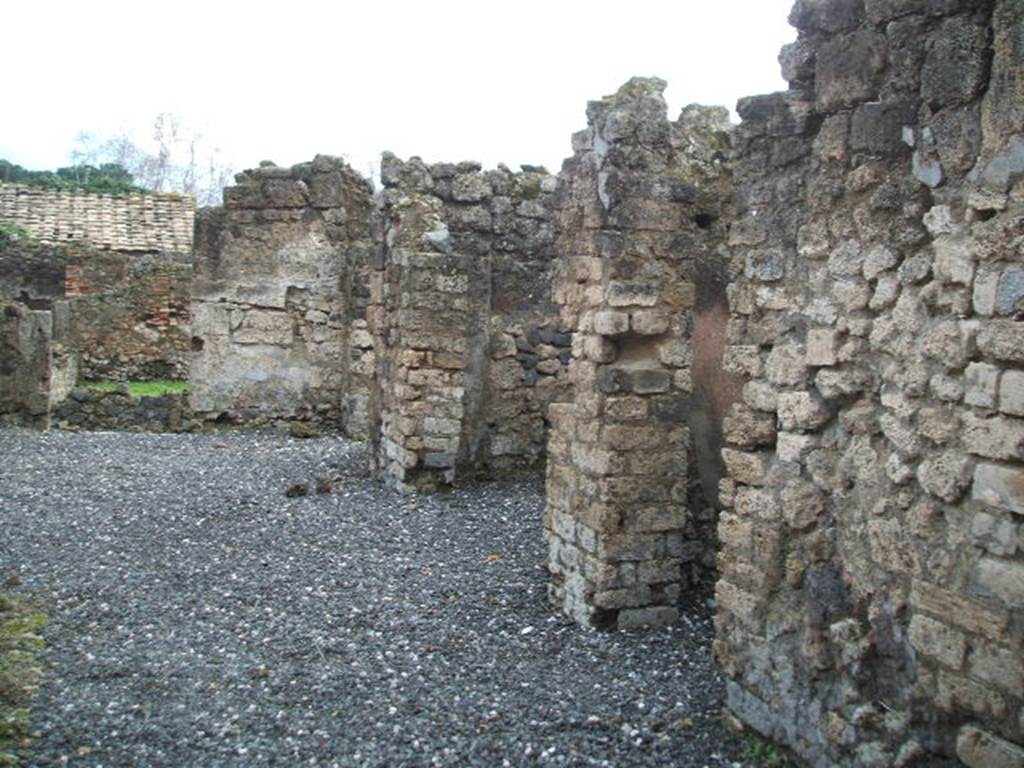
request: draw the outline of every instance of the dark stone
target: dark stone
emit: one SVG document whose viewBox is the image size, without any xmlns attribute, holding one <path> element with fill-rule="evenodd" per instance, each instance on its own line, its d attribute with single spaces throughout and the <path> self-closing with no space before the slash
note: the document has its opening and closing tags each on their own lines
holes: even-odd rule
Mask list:
<svg viewBox="0 0 1024 768">
<path fill-rule="evenodd" d="M 553 334 L 550 343 L 555 346 L 560 347 L 571 347 L 572 341 L 572 333 L 570 332 L 558 331 Z"/>
<path fill-rule="evenodd" d="M 981 148 L 982 138 L 980 110 L 978 104 L 960 108 L 945 109 L 934 115 L 929 122 L 934 144 L 934 150 L 941 164 L 947 173 L 958 175 L 968 172 L 974 166 Z"/>
<path fill-rule="evenodd" d="M 798 40 L 783 47 L 778 58 L 780 65 L 783 79 L 792 84 L 813 82 L 814 74 L 815 52 L 813 46 L 805 40 Z"/>
<path fill-rule="evenodd" d="M 870 30 L 861 30 L 835 38 L 824 44 L 819 50 L 816 62 L 816 105 L 821 112 L 830 112 L 875 99 L 884 80 L 888 59 L 888 44 L 884 35 Z"/>
<path fill-rule="evenodd" d="M 306 184 L 300 181 L 277 179 L 270 179 L 262 183 L 262 189 L 267 205 L 273 208 L 298 208 L 305 207 L 309 202 L 308 190 Z"/>
<path fill-rule="evenodd" d="M 676 397 L 655 398 L 654 405 L 654 417 L 657 422 L 665 424 L 677 424 L 687 422 L 690 414 L 690 404 L 688 399 Z"/>
<path fill-rule="evenodd" d="M 688 182 L 677 180 L 669 180 L 668 184 L 669 194 L 669 198 L 672 202 L 683 203 L 691 203 L 695 201 L 697 197 L 697 190 L 695 186 Z"/>
<path fill-rule="evenodd" d="M 829 565 L 812 566 L 806 573 L 804 585 L 808 598 L 809 619 L 814 626 L 823 626 L 831 623 L 835 620 L 850 615 L 853 605 L 850 589 L 844 581 L 841 573 L 836 567 Z"/>
<path fill-rule="evenodd" d="M 862 104 L 854 111 L 851 122 L 850 141 L 850 149 L 879 155 L 892 155 L 909 153 L 909 149 L 902 139 L 902 130 L 904 126 L 913 125 L 916 120 L 916 104 L 908 101 L 875 103 Z"/>
<path fill-rule="evenodd" d="M 937 108 L 966 103 L 974 99 L 985 85 L 988 61 L 988 32 L 986 28 L 973 23 L 965 17 L 955 17 L 945 21 L 928 41 L 926 58 L 921 77 L 921 95 L 924 100 Z"/>
<path fill-rule="evenodd" d="M 864 18 L 865 13 L 863 0 L 797 0 L 789 16 L 789 23 L 797 29 L 833 33 L 855 29 Z"/>
<path fill-rule="evenodd" d="M 599 390 L 606 394 L 614 394 L 630 390 L 630 377 L 628 372 L 621 369 L 609 367 L 603 367 L 599 369 L 597 382 Z"/>
<path fill-rule="evenodd" d="M 653 369 L 630 371 L 629 378 L 629 388 L 634 392 L 640 394 L 648 394 L 666 392 L 671 388 L 672 377 L 668 371 Z"/>
</svg>

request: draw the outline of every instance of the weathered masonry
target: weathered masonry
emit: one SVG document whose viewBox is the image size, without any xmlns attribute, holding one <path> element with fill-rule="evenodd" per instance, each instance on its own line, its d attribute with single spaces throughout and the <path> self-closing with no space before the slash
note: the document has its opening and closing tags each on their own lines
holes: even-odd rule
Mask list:
<svg viewBox="0 0 1024 768">
<path fill-rule="evenodd" d="M 198 417 L 244 423 L 270 423 L 283 420 L 304 420 L 339 426 L 355 436 L 366 435 L 367 376 L 372 371 L 371 342 L 365 326 L 365 271 L 371 245 L 371 185 L 340 160 L 320 155 L 311 162 L 288 168 L 266 166 L 238 175 L 238 186 L 226 188 L 224 207 L 201 211 L 197 221 L 195 267 L 192 295 L 191 407 Z"/>
<path fill-rule="evenodd" d="M 588 105 L 589 128 L 574 137 L 575 154 L 563 171 L 559 250 L 562 260 L 558 292 L 566 324 L 575 330 L 571 375 L 573 401 L 553 406 L 547 478 L 546 531 L 552 600 L 581 623 L 625 627 L 669 623 L 677 618 L 680 591 L 713 555 L 713 517 L 695 478 L 690 422 L 694 409 L 694 313 L 700 271 L 713 272 L 721 254 L 723 208 L 729 204 L 729 176 L 725 166 L 729 125 L 726 111 L 689 107 L 675 124 L 667 121 L 663 81 L 634 79 L 612 97 Z"/>
<path fill-rule="evenodd" d="M 554 252 L 553 200 L 558 180 L 542 169 L 527 167 L 515 174 L 505 168 L 484 172 L 474 163 L 428 165 L 416 158 L 404 162 L 386 155 L 383 164 L 382 226 L 383 248 L 372 282 L 372 323 L 377 358 L 371 451 L 373 463 L 386 482 L 404 490 L 432 490 L 453 483 L 457 472 L 504 471 L 535 464 L 543 457 L 547 439 L 546 421 L 548 404 L 567 396 L 571 335 L 561 327 L 551 293 Z"/>
<path fill-rule="evenodd" d="M 68 306 L 64 303 L 58 302 L 46 309 L 34 309 L 21 302 L 0 302 L 0 423 L 44 429 L 49 428 L 52 408 L 63 399 L 74 385 L 77 372 L 76 359 L 65 344 L 68 325 Z"/>
<path fill-rule="evenodd" d="M 112 195 L 39 189 L 17 185 L 0 184 L 0 221 L 26 230 L 28 239 L 16 241 L 0 238 L 0 300 L 27 302 L 38 310 L 40 302 L 67 301 L 70 311 L 65 344 L 78 357 L 79 375 L 85 379 L 185 379 L 188 373 L 192 233 L 194 213 L 191 198 L 174 195 Z"/>
<path fill-rule="evenodd" d="M 720 110 L 689 106 L 674 123 L 667 120 L 661 81 L 637 79 L 590 108 L 561 174 L 384 157 L 380 193 L 338 159 L 322 157 L 288 170 L 267 166 L 242 175 L 222 208 L 200 215 L 193 301 L 193 406 L 206 418 L 259 423 L 308 418 L 369 436 L 374 471 L 402 491 L 434 491 L 475 472 L 494 474 L 547 461 L 546 537 L 553 604 L 581 623 L 608 628 L 671 623 L 681 594 L 715 579 L 716 656 L 728 679 L 728 708 L 739 722 L 786 745 L 815 768 L 930 766 L 956 756 L 969 768 L 1024 767 L 1024 4 L 1019 0 L 798 0 L 791 17 L 800 35 L 780 56 L 789 91 L 740 101 L 741 126 L 730 128 Z M 16 305 L 0 316 L 0 406 L 40 415 L 66 379 L 29 341 L 55 339 L 53 315 Z M 36 377 L 31 386 L 11 375 L 15 358 Z"/>
<path fill-rule="evenodd" d="M 1024 316 L 1024 6 L 1017 0 L 990 2 L 799 1 L 791 17 L 801 35 L 780 57 L 790 91 L 741 101 L 734 165 L 737 217 L 729 234 L 733 266 L 727 366 L 747 381 L 725 425 L 727 479 L 723 482 L 717 617 L 717 658 L 730 679 L 728 706 L 742 721 L 790 746 L 815 766 L 929 766 L 931 753 L 955 754 L 972 768 L 1024 765 Z"/>
</svg>

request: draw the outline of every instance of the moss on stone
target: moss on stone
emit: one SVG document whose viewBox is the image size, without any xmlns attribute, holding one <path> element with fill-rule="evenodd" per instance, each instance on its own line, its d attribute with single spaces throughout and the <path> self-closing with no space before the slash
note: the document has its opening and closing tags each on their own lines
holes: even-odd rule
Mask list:
<svg viewBox="0 0 1024 768">
<path fill-rule="evenodd" d="M 16 766 L 20 764 L 16 753 L 28 737 L 31 700 L 41 681 L 42 671 L 40 659 L 46 643 L 38 633 L 47 625 L 47 615 L 29 599 L 10 593 L 0 593 L 0 766 Z"/>
</svg>

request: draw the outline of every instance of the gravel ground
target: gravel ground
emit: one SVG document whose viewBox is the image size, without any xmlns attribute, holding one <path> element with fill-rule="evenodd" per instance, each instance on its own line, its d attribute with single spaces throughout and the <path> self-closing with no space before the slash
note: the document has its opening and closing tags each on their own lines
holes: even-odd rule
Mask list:
<svg viewBox="0 0 1024 768">
<path fill-rule="evenodd" d="M 455 765 L 738 766 L 744 747 L 718 724 L 723 687 L 710 662 L 711 619 L 698 601 L 673 628 L 643 633 L 597 633 L 567 623 L 546 605 L 541 522 L 543 487 L 535 480 L 473 484 L 449 494 L 415 500 L 385 491 L 366 475 L 364 446 L 336 439 L 295 440 L 271 434 L 162 435 L 0 431 L 0 580 L 17 574 L 26 590 L 42 594 L 52 609 L 48 680 L 36 703 L 34 744 L 24 760 L 30 766 L 400 766 Z M 313 485 L 320 476 L 336 477 L 331 494 L 316 494 Z M 310 496 L 286 499 L 285 491 L 294 483 L 308 483 Z"/>
</svg>

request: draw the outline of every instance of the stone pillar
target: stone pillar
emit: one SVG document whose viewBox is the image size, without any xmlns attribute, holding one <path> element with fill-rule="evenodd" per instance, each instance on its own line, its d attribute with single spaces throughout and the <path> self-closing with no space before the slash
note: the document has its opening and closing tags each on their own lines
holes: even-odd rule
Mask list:
<svg viewBox="0 0 1024 768">
<path fill-rule="evenodd" d="M 34 309 L 20 303 L 0 303 L 0 422 L 43 429 L 49 428 L 52 408 L 64 400 L 75 383 L 77 372 L 77 357 L 63 343 L 67 334 L 68 312 L 66 302 L 39 302 L 50 305 L 50 309 Z"/>
<path fill-rule="evenodd" d="M 412 194 L 389 208 L 385 226 L 385 246 L 382 267 L 371 279 L 372 310 L 378 374 L 377 426 L 372 430 L 374 467 L 389 485 L 403 491 L 430 491 L 452 483 L 460 450 L 464 410 L 467 320 L 469 316 L 468 255 L 454 250 L 439 200 L 431 196 Z"/>
<path fill-rule="evenodd" d="M 574 137 L 575 156 L 566 163 L 559 246 L 562 272 L 556 297 L 563 305 L 563 322 L 575 330 L 570 376 L 576 390 L 573 403 L 553 405 L 547 483 L 546 535 L 553 602 L 582 624 L 625 627 L 668 624 L 676 619 L 685 563 L 713 544 L 694 539 L 698 532 L 689 506 L 692 478 L 688 420 L 691 395 L 691 334 L 695 301 L 694 262 L 713 254 L 719 235 L 716 224 L 728 185 L 718 150 L 728 146 L 726 110 L 688 108 L 676 124 L 665 119 L 664 81 L 633 79 L 614 95 L 588 106 L 589 128 Z"/>
</svg>

